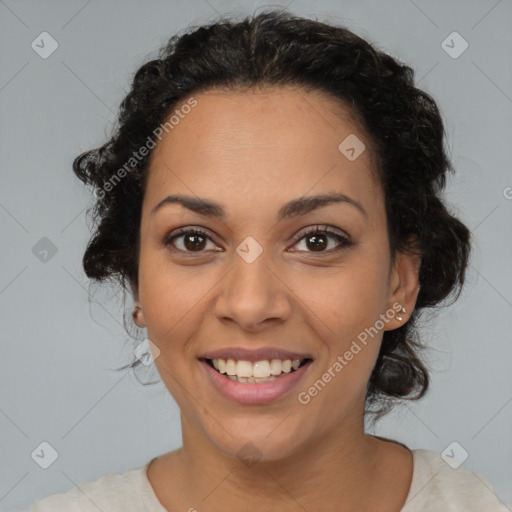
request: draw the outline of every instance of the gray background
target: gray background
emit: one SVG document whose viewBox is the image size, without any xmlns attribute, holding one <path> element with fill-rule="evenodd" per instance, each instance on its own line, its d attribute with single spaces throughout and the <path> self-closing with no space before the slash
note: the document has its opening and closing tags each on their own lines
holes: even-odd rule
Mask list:
<svg viewBox="0 0 512 512">
<path fill-rule="evenodd" d="M 180 446 L 179 410 L 161 383 L 143 387 L 130 370 L 112 371 L 130 360 L 134 346 L 122 327 L 122 302 L 116 290 L 90 288 L 80 264 L 89 233 L 84 213 L 91 197 L 71 172 L 72 159 L 80 152 L 102 143 L 110 131 L 119 102 L 127 91 L 132 73 L 173 34 L 191 24 L 201 24 L 220 14 L 250 13 L 269 5 L 263 2 L 207 0 L 167 1 L 24 1 L 0 0 L 1 73 L 0 78 L 1 138 L 0 224 L 2 228 L 0 299 L 2 334 L 0 421 L 2 452 L 0 471 L 0 509 L 4 511 L 20 510 L 39 497 L 68 489 L 81 481 L 143 465 L 149 458 Z M 486 476 L 509 507 L 512 503 L 512 307 L 511 244 L 512 212 L 511 134 L 512 130 L 512 4 L 510 0 L 454 1 L 398 0 L 384 1 L 286 0 L 290 10 L 297 14 L 343 24 L 413 67 L 419 84 L 437 100 L 447 126 L 451 155 L 458 173 L 450 181 L 446 194 L 454 210 L 471 229 L 476 241 L 465 290 L 459 301 L 424 326 L 424 338 L 432 348 L 427 355 L 434 379 L 430 393 L 420 402 L 401 407 L 380 423 L 375 433 L 403 441 L 411 447 L 442 451 L 455 440 L 470 454 L 463 466 Z M 30 455 L 45 440 L 58 452 L 58 459 L 47 469 L 42 469 Z M 44 60 L 30 45 L 45 30 L 58 42 L 58 50 Z M 455 30 L 470 44 L 457 59 L 449 55 L 440 44 Z M 140 376 L 145 381 L 159 379 L 155 368 Z M 44 256 L 45 236 L 58 251 Z M 460 50 L 460 39 L 451 45 Z"/>
</svg>

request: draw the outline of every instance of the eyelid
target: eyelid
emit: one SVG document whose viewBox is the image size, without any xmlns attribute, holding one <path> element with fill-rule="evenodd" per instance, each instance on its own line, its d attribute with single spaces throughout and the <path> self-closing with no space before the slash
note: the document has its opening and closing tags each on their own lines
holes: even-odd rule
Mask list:
<svg viewBox="0 0 512 512">
<path fill-rule="evenodd" d="M 301 239 L 306 235 L 313 233 L 326 233 L 333 236 L 338 236 L 344 239 L 348 242 L 351 242 L 350 236 L 346 233 L 337 228 L 332 227 L 328 225 L 315 224 L 316 225 L 303 228 L 295 235 L 292 240 L 297 241 Z"/>
</svg>

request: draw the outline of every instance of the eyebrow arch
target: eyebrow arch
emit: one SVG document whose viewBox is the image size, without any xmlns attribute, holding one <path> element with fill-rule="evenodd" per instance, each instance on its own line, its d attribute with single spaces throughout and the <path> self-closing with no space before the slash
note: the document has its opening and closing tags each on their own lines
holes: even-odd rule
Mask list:
<svg viewBox="0 0 512 512">
<path fill-rule="evenodd" d="M 367 212 L 359 202 L 352 198 L 342 193 L 330 193 L 319 195 L 299 198 L 290 201 L 281 207 L 277 217 L 278 221 L 289 219 L 303 215 L 332 203 L 345 203 L 353 206 L 365 217 L 367 217 Z M 184 207 L 201 215 L 211 217 L 218 218 L 224 220 L 226 216 L 226 212 L 222 205 L 209 200 L 182 195 L 169 195 L 162 200 L 152 208 L 150 215 L 154 214 L 166 204 L 180 204 Z"/>
</svg>

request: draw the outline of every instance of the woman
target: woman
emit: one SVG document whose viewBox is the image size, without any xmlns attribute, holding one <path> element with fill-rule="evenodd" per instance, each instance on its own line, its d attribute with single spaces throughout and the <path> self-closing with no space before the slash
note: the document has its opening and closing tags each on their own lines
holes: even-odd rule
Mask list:
<svg viewBox="0 0 512 512">
<path fill-rule="evenodd" d="M 97 282 L 116 277 L 135 297 L 134 323 L 148 332 L 147 347 L 167 388 L 181 409 L 183 447 L 153 459 L 143 467 L 80 484 L 80 488 L 36 501 L 30 511 L 88 510 L 131 511 L 211 510 L 350 511 L 410 512 L 445 509 L 494 512 L 506 509 L 485 477 L 449 465 L 439 454 L 364 433 L 364 417 L 380 418 L 398 399 L 419 400 L 429 388 L 428 372 L 417 353 L 421 348 L 415 328 L 419 313 L 461 290 L 470 252 L 470 230 L 448 212 L 440 196 L 451 165 L 443 147 L 444 127 L 433 98 L 413 86 L 413 71 L 347 30 L 273 10 L 238 22 L 226 19 L 170 40 L 159 59 L 144 64 L 136 73 L 131 90 L 122 103 L 117 131 L 103 147 L 81 154 L 73 163 L 77 176 L 95 190 L 97 227 L 82 260 L 86 274 Z M 137 367 L 144 359 L 139 355 L 130 366 Z"/>
</svg>

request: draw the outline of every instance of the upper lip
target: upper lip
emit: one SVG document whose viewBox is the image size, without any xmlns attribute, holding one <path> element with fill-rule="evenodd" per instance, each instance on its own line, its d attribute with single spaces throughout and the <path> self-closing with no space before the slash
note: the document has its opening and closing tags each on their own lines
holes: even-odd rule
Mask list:
<svg viewBox="0 0 512 512">
<path fill-rule="evenodd" d="M 265 347 L 257 349 L 249 349 L 241 347 L 227 347 L 225 348 L 208 352 L 200 356 L 199 359 L 226 359 L 245 360 L 253 362 L 264 360 L 280 359 L 281 360 L 301 360 L 308 358 L 312 359 L 311 355 L 307 353 L 295 352 L 273 347 Z"/>
</svg>

